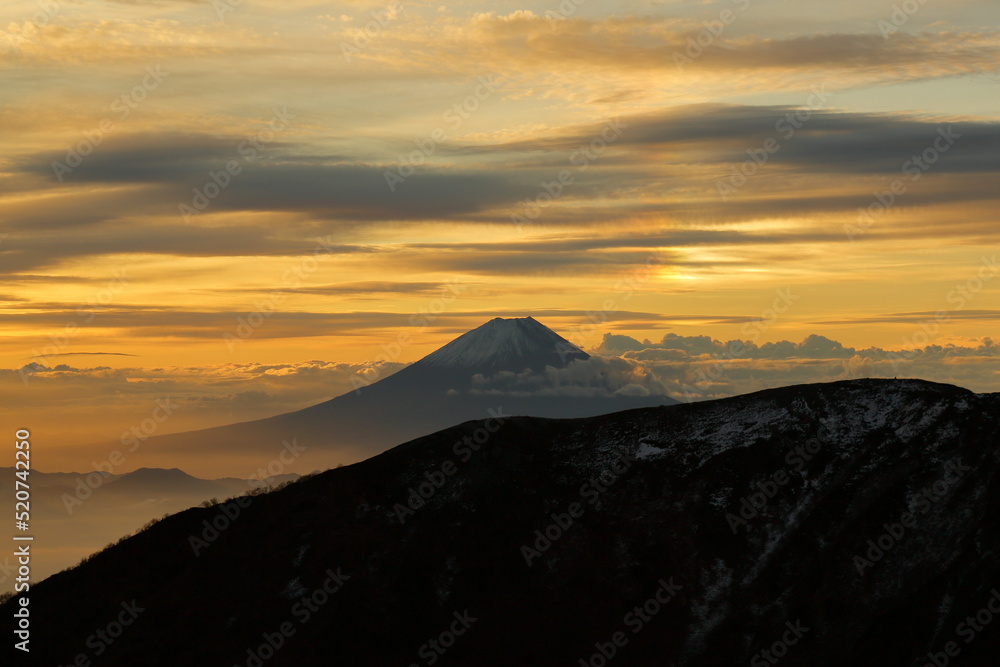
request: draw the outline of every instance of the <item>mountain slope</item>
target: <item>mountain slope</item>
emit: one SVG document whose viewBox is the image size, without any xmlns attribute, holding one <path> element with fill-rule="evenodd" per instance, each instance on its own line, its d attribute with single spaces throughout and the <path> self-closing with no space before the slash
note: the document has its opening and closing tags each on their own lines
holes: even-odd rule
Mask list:
<svg viewBox="0 0 1000 667">
<path fill-rule="evenodd" d="M 32 554 L 32 575 L 37 581 L 71 566 L 125 534 L 133 532 L 151 520 L 195 506 L 214 497 L 221 498 L 247 493 L 252 488 L 265 484 L 274 487 L 299 476 L 287 475 L 254 480 L 228 478 L 209 480 L 194 478 L 179 470 L 141 469 L 120 475 L 91 471 L 87 473 L 46 473 L 33 469 L 29 474 L 31 531 L 35 538 Z M 0 555 L 0 593 L 13 590 L 15 582 L 13 574 L 16 561 L 11 555 Z M 15 468 L 0 468 L 0 494 L 9 498 L 15 497 Z"/>
<path fill-rule="evenodd" d="M 32 589 L 37 664 L 67 661 L 86 649 L 86 638 L 133 600 L 145 610 L 100 657 L 104 665 L 250 665 L 263 654 L 270 665 L 361 665 L 598 665 L 604 651 L 620 665 L 771 665 L 784 655 L 782 664 L 910 667 L 954 643 L 960 652 L 950 665 L 993 665 L 1000 646 L 1000 628 L 984 626 L 968 643 L 966 618 L 986 609 L 1000 578 L 999 397 L 921 381 L 863 380 L 777 389 L 729 399 L 564 421 L 524 418 L 468 423 L 410 442 L 362 463 L 320 474 L 250 502 L 227 522 L 221 508 L 188 510 Z M 305 615 L 302 595 L 324 600 Z"/>
<path fill-rule="evenodd" d="M 145 466 L 172 467 L 182 460 L 184 469 L 199 475 L 215 469 L 220 452 L 250 473 L 282 451 L 284 442 L 293 442 L 304 451 L 294 469 L 306 471 L 365 459 L 401 442 L 471 419 L 483 419 L 494 413 L 559 418 L 594 416 L 634 408 L 677 403 L 674 399 L 660 395 L 637 396 L 598 390 L 588 395 L 560 395 L 556 392 L 478 392 L 473 384 L 477 376 L 492 376 L 565 367 L 575 361 L 586 361 L 590 356 L 532 318 L 493 319 L 400 371 L 351 392 L 303 410 L 254 421 L 191 432 L 154 437 L 145 442 L 137 457 Z M 234 469 L 233 474 L 244 474 L 243 469 Z"/>
<path fill-rule="evenodd" d="M 422 359 L 410 367 L 409 373 L 420 372 L 429 367 L 434 367 L 473 374 L 477 373 L 490 374 L 502 371 L 519 372 L 527 368 L 539 371 L 548 366 L 559 368 L 576 359 L 586 359 L 590 356 L 531 317 L 510 319 L 496 318 L 478 328 L 463 335 Z"/>
</svg>

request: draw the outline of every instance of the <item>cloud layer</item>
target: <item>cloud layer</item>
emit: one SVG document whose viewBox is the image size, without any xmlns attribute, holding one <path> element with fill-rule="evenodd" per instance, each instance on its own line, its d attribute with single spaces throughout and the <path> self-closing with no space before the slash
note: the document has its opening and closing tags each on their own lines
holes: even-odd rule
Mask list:
<svg viewBox="0 0 1000 667">
<path fill-rule="evenodd" d="M 640 341 L 625 335 L 607 334 L 596 353 L 640 364 L 662 384 L 664 391 L 682 400 L 700 400 L 730 396 L 772 387 L 866 377 L 914 377 L 962 386 L 978 392 L 1000 392 L 1000 348 L 988 337 L 974 346 L 948 345 L 928 345 L 899 350 L 886 350 L 876 347 L 855 349 L 820 335 L 811 335 L 799 343 L 785 340 L 758 345 L 752 341 L 736 339 L 724 342 L 705 336 L 681 336 L 667 333 L 660 342 Z"/>
</svg>

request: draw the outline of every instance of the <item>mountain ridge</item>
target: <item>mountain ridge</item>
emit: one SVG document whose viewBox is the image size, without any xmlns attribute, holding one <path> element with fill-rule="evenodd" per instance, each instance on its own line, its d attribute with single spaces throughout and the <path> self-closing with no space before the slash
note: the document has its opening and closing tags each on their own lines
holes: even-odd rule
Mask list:
<svg viewBox="0 0 1000 667">
<path fill-rule="evenodd" d="M 349 577 L 268 662 L 272 665 L 320 664 L 330 654 L 350 664 L 407 664 L 459 614 L 467 612 L 478 620 L 440 659 L 440 665 L 580 664 L 612 646 L 621 665 L 746 665 L 778 642 L 789 625 L 809 629 L 788 651 L 787 665 L 909 667 L 955 638 L 954 627 L 986 604 L 1000 576 L 1000 527 L 990 518 L 1000 511 L 1000 434 L 997 423 L 1000 396 L 914 380 L 855 380 L 766 390 L 749 395 L 571 420 L 510 417 L 499 424 L 476 420 L 413 440 L 363 462 L 321 474 L 255 499 L 196 557 L 188 543 L 221 508 L 186 510 L 32 590 L 41 628 L 61 628 L 60 638 L 40 633 L 55 660 L 69 657 L 94 624 L 126 597 L 151 610 L 102 660 L 111 666 L 151 654 L 155 665 L 191 659 L 206 665 L 244 664 L 263 636 L 289 618 L 291 583 L 306 593 L 320 589 L 332 571 Z M 879 555 L 870 551 L 911 507 L 911 499 L 949 480 L 914 522 Z M 1000 634 L 983 632 L 949 665 L 994 665 Z M 628 614 L 666 590 L 677 590 L 633 635 Z M 182 621 L 188 608 L 199 609 L 194 627 Z M 617 631 L 625 631 L 626 645 L 607 644 Z M 162 637 L 182 635 L 186 641 L 163 647 Z M 873 561 L 859 572 L 858 557 Z"/>
</svg>

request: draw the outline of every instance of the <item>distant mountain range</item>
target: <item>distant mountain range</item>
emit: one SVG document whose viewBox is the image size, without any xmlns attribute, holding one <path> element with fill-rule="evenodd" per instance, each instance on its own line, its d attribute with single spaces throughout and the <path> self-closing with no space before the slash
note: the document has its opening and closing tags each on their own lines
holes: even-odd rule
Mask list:
<svg viewBox="0 0 1000 667">
<path fill-rule="evenodd" d="M 31 533 L 35 538 L 32 565 L 33 579 L 39 580 L 77 563 L 86 556 L 129 533 L 134 532 L 152 519 L 183 510 L 215 498 L 221 500 L 246 493 L 255 487 L 273 487 L 299 478 L 299 474 L 282 474 L 271 477 L 247 479 L 226 478 L 210 480 L 195 478 L 178 469 L 156 469 L 142 468 L 129 473 L 120 474 L 92 471 L 81 473 L 48 473 L 32 470 L 28 478 L 31 488 Z M 0 554 L 0 592 L 13 589 L 16 560 L 8 554 Z M 14 497 L 15 468 L 0 468 L 0 492 L 6 497 Z"/>
<path fill-rule="evenodd" d="M 587 361 L 589 355 L 531 317 L 506 319 L 496 318 L 467 333 L 402 370 L 333 399 L 299 411 L 232 425 L 148 438 L 136 455 L 145 465 L 167 467 L 179 464 L 196 473 L 226 456 L 250 472 L 274 457 L 285 442 L 293 442 L 303 450 L 299 464 L 308 470 L 363 460 L 399 443 L 465 421 L 485 418 L 492 414 L 562 418 L 594 416 L 633 408 L 672 404 L 678 401 L 665 395 L 632 395 L 612 389 L 587 395 L 569 392 L 559 394 L 559 387 L 544 382 L 537 392 L 480 390 L 478 381 L 528 372 L 543 373 L 547 367 L 560 370 L 577 361 Z"/>
<path fill-rule="evenodd" d="M 127 498 L 129 503 L 148 503 L 185 497 L 197 497 L 200 501 L 216 497 L 222 498 L 245 493 L 253 486 L 275 486 L 283 482 L 298 479 L 300 475 L 292 473 L 257 479 L 220 478 L 211 480 L 196 478 L 177 468 L 168 469 L 141 468 L 128 473 L 116 474 L 91 470 L 83 473 L 69 472 L 47 473 L 31 469 L 30 478 L 34 500 L 41 505 L 58 505 L 64 514 L 76 504 L 63 498 L 63 494 L 68 494 L 78 500 L 109 502 L 121 507 L 122 499 Z M 0 482 L 4 488 L 13 490 L 14 468 L 0 468 Z M 115 494 L 115 499 L 110 498 L 107 494 Z"/>
<path fill-rule="evenodd" d="M 642 409 L 583 419 L 553 420 L 521 417 L 468 422 L 406 443 L 364 462 L 309 477 L 274 493 L 174 515 L 69 571 L 32 587 L 33 664 L 70 664 L 80 655 L 104 665 L 294 666 L 315 665 L 547 665 L 921 667 L 925 665 L 995 666 L 1000 650 L 1000 629 L 993 620 L 1000 607 L 1000 396 L 915 380 L 857 380 L 777 389 L 722 400 Z M 94 637 L 124 615 L 130 622 L 111 642 Z M 14 606 L 8 602 L 0 611 L 9 624 Z"/>
</svg>

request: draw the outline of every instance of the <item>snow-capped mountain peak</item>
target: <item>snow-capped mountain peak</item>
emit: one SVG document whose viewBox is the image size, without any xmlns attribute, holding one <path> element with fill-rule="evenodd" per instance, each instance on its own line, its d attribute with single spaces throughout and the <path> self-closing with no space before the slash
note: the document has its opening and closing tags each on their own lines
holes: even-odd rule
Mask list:
<svg viewBox="0 0 1000 667">
<path fill-rule="evenodd" d="M 529 368 L 540 370 L 546 366 L 561 367 L 576 359 L 588 359 L 589 355 L 531 317 L 503 319 L 498 317 L 457 338 L 419 361 L 414 366 L 443 368 L 481 373 L 493 373 L 506 370 L 516 372 Z"/>
</svg>

